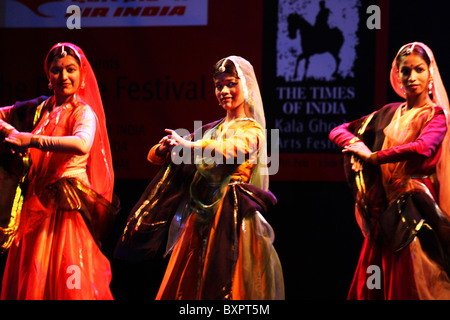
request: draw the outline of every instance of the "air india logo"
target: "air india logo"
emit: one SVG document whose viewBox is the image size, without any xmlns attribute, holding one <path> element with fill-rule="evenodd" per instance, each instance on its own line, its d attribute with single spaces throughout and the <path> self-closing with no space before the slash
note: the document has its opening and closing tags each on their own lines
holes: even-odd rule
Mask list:
<svg viewBox="0 0 450 320">
<path fill-rule="evenodd" d="M 117 27 L 174 26 L 207 25 L 208 0 L 102 0 L 2 0 L 3 15 L 0 15 L 0 28 L 39 28 L 44 27 L 57 28 L 66 27 L 70 29 L 78 29 L 86 27 Z"/>
<path fill-rule="evenodd" d="M 41 17 L 48 17 L 50 16 L 40 11 L 40 7 L 48 3 L 57 2 L 61 2 L 64 0 L 15 0 L 15 1 L 20 3 L 27 7 L 33 12 L 37 15 Z"/>
</svg>

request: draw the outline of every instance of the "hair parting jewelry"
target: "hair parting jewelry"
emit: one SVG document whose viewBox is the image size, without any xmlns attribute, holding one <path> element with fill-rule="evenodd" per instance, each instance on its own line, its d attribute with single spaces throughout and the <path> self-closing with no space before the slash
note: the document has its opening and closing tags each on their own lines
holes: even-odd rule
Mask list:
<svg viewBox="0 0 450 320">
<path fill-rule="evenodd" d="M 406 52 L 408 55 L 412 53 L 416 44 L 416 42 L 414 42 L 411 47 L 406 50 Z"/>
<path fill-rule="evenodd" d="M 228 60 L 229 59 L 224 59 L 224 60 L 219 68 L 219 71 L 223 73 L 224 71 L 225 73 L 226 67 L 225 69 L 225 64 Z"/>
<path fill-rule="evenodd" d="M 62 45 L 61 53 L 61 57 L 63 57 L 67 56 L 67 52 L 64 47 L 64 45 Z"/>
</svg>

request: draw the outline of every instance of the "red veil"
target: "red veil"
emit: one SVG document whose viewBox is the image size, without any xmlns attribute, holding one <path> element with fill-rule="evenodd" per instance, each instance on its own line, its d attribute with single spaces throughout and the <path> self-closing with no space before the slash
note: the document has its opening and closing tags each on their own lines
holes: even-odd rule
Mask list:
<svg viewBox="0 0 450 320">
<path fill-rule="evenodd" d="M 35 148 L 30 148 L 32 163 L 31 170 L 36 170 L 38 179 L 33 179 L 33 171 L 30 171 L 30 182 L 25 199 L 18 232 L 8 254 L 2 285 L 2 299 L 113 299 L 109 286 L 111 281 L 111 265 L 99 248 L 104 232 L 108 231 L 110 218 L 114 208 L 110 204 L 113 194 L 114 178 L 111 153 L 107 133 L 105 116 L 97 81 L 92 68 L 82 50 L 72 43 L 58 43 L 48 52 L 60 47 L 64 53 L 69 48 L 73 50 L 80 63 L 80 85 L 73 103 L 81 102 L 89 106 L 96 116 L 96 127 L 94 140 L 88 156 L 86 172 L 90 188 L 78 188 L 84 181 L 84 173 L 81 182 L 75 178 L 68 177 L 63 179 L 55 170 L 64 169 L 65 162 L 57 162 L 63 154 L 44 152 Z M 79 267 L 76 272 L 79 285 L 75 288 L 69 286 L 68 273 L 74 267 Z M 47 107 L 53 106 L 55 101 L 53 96 L 42 105 L 45 113 Z M 68 117 L 60 122 L 54 120 L 52 124 L 66 126 Z M 47 77 L 49 73 L 47 63 L 50 58 L 48 53 L 44 66 Z M 45 127 L 44 116 L 36 128 Z M 55 130 L 53 126 L 49 126 L 49 131 Z M 66 128 L 58 127 L 64 133 Z M 78 201 L 65 201 L 69 199 Z"/>
<path fill-rule="evenodd" d="M 76 54 L 80 62 L 81 84 L 78 90 L 77 95 L 82 101 L 89 105 L 96 115 L 97 119 L 96 134 L 90 153 L 87 165 L 88 169 L 87 174 L 92 187 L 95 191 L 111 202 L 112 198 L 114 181 L 114 175 L 112 163 L 112 159 L 109 140 L 106 127 L 106 120 L 101 97 L 96 77 L 90 64 L 81 48 L 71 43 L 64 42 L 58 43 L 52 47 L 49 53 L 56 48 L 63 47 L 71 48 Z M 47 77 L 49 72 L 47 64 L 49 55 L 48 53 L 44 63 L 44 67 Z"/>
</svg>

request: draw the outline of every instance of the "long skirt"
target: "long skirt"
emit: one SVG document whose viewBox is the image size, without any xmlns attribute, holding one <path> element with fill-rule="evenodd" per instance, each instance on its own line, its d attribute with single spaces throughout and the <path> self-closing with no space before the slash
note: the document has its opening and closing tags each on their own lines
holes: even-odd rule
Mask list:
<svg viewBox="0 0 450 320">
<path fill-rule="evenodd" d="M 267 300 L 284 299 L 284 282 L 281 264 L 273 244 L 274 238 L 273 230 L 248 196 L 248 190 L 252 190 L 252 195 L 257 194 L 269 198 L 269 194 L 248 185 L 241 185 L 232 187 L 233 192 L 229 192 L 212 219 L 206 221 L 196 213 L 191 214 L 179 239 L 176 243 L 167 267 L 165 275 L 156 299 L 199 300 L 213 299 L 218 300 L 228 299 L 237 300 Z"/>
<path fill-rule="evenodd" d="M 448 264 L 449 236 L 450 224 L 442 215 L 432 197 L 422 192 L 414 192 L 400 195 L 380 217 L 373 236 L 379 233 L 380 237 L 366 237 L 364 241 L 355 275 L 347 299 L 386 299 L 391 300 L 442 299 L 450 299 L 450 284 Z"/>
<path fill-rule="evenodd" d="M 109 286 L 112 277 L 110 263 L 108 259 L 103 255 L 86 222 L 79 210 L 73 210 L 61 209 L 61 204 L 56 200 L 45 205 L 34 195 L 26 199 L 20 218 L 20 225 L 14 240 L 10 247 L 3 277 L 1 299 L 29 299 L 34 300 L 49 299 L 76 300 L 113 299 Z"/>
</svg>

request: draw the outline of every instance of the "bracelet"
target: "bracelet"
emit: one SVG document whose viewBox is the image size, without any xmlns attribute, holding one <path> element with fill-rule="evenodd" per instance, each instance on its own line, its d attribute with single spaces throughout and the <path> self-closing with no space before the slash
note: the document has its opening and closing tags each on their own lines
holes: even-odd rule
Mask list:
<svg viewBox="0 0 450 320">
<path fill-rule="evenodd" d="M 1 134 L 5 136 L 3 137 L 8 137 L 10 133 L 14 131 L 15 128 L 9 125 L 5 125 L 0 131 Z"/>
<path fill-rule="evenodd" d="M 30 143 L 30 147 L 36 148 L 38 149 L 40 148 L 39 137 L 35 135 L 35 136 L 32 137 Z"/>
<path fill-rule="evenodd" d="M 350 140 L 348 144 L 351 144 L 361 141 L 358 137 L 354 136 L 356 137 L 354 137 Z"/>
<path fill-rule="evenodd" d="M 371 164 L 376 165 L 378 165 L 378 156 L 377 151 L 373 152 L 372 152 L 369 158 L 371 161 L 370 160 Z"/>
</svg>

